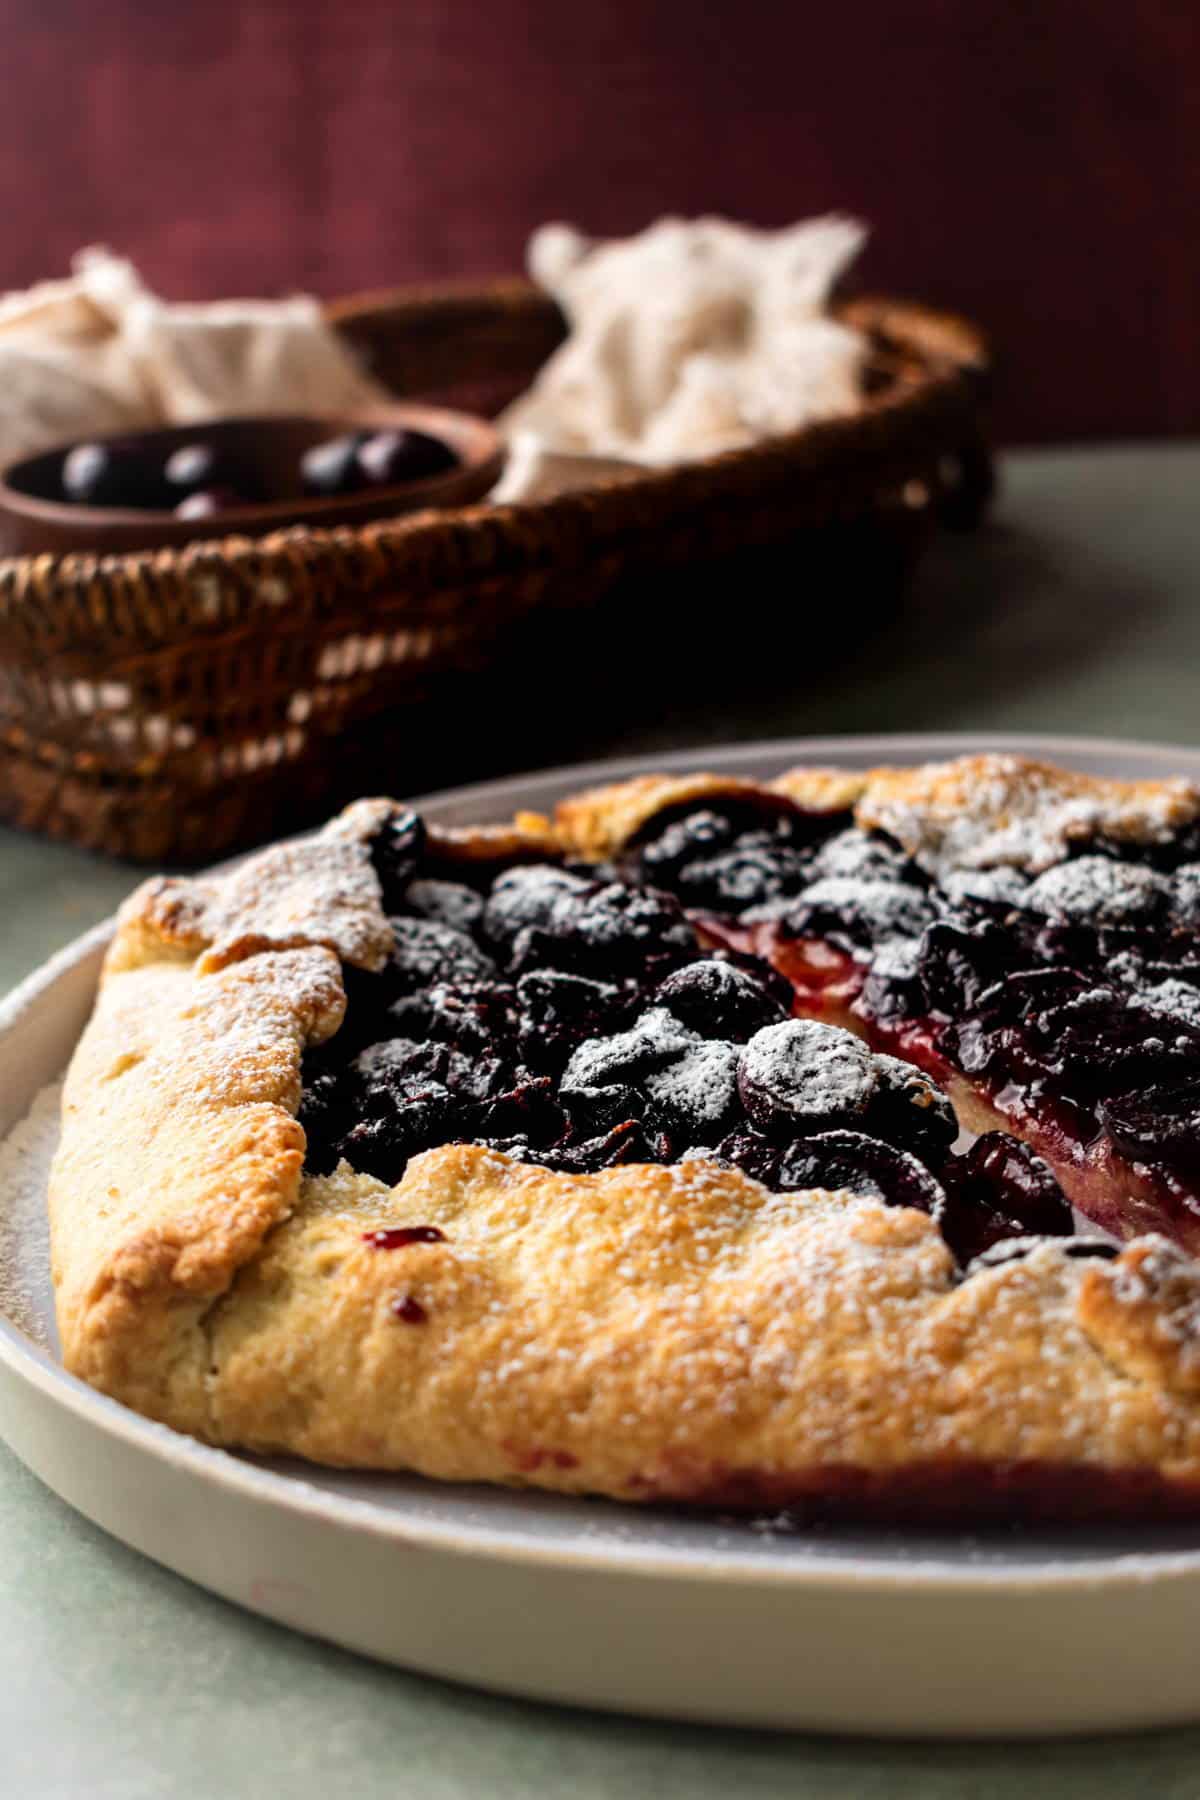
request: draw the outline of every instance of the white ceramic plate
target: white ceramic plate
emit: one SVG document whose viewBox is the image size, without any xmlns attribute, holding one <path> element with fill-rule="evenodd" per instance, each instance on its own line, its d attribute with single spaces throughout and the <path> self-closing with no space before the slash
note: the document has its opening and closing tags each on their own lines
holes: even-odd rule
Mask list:
<svg viewBox="0 0 1200 1800">
<path fill-rule="evenodd" d="M 65 1374 L 56 1364 L 49 1288 L 36 1207 L 25 1204 L 0 1223 L 0 1433 L 60 1496 L 129 1544 L 205 1586 L 275 1620 L 401 1665 L 517 1694 L 667 1717 L 871 1733 L 963 1735 L 1111 1729 L 1200 1719 L 1194 1644 L 1200 1613 L 1200 1528 L 968 1536 L 837 1529 L 788 1534 L 768 1525 L 676 1517 L 599 1502 L 433 1484 L 414 1478 L 345 1474 L 218 1453 L 142 1419 Z M 990 747 L 1027 750 L 1095 773 L 1200 776 L 1200 752 L 1092 741 L 929 737 L 820 739 L 684 753 L 656 763 L 769 775 L 794 762 L 912 761 Z M 90 1006 L 107 929 L 100 928 L 57 957 L 0 1007 L 0 1134 L 22 1119 L 38 1089 L 61 1074 Z M 583 782 L 635 771 L 614 763 L 460 790 L 422 804 L 442 822 L 501 819 L 518 806 L 544 807 Z"/>
</svg>

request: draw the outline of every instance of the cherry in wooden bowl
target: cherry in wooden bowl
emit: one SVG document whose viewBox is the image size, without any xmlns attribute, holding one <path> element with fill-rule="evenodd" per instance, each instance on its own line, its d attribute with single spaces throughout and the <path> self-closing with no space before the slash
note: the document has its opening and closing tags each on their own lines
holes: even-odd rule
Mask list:
<svg viewBox="0 0 1200 1800">
<path fill-rule="evenodd" d="M 189 542 L 235 536 L 259 537 L 297 524 L 318 528 L 366 523 L 428 508 L 462 505 L 481 498 L 496 481 L 503 463 L 503 443 L 495 427 L 481 417 L 432 406 L 400 403 L 353 415 L 224 419 L 98 439 L 59 447 L 13 463 L 0 474 L 0 554 L 110 554 L 181 546 Z M 446 447 L 444 456 L 413 454 L 418 438 Z M 353 455 L 325 447 L 354 445 Z"/>
</svg>

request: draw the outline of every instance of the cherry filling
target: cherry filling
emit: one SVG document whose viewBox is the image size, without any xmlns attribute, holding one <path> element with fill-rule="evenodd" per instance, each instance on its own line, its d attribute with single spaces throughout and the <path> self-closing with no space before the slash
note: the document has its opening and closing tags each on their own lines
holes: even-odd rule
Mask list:
<svg viewBox="0 0 1200 1800">
<path fill-rule="evenodd" d="M 808 829 L 800 860 L 790 844 L 773 894 L 746 907 L 720 906 L 712 852 L 703 857 L 706 901 L 696 916 L 706 941 L 766 959 L 790 980 L 798 1013 L 847 1025 L 872 1044 L 918 1064 L 962 1101 L 972 1124 L 1010 1125 L 1045 1160 L 1078 1208 L 1121 1236 L 1157 1228 L 1193 1249 L 1200 1248 L 1200 866 L 1200 837 L 1192 826 L 1174 842 L 1143 849 L 1096 839 L 1031 879 L 1017 869 L 961 870 L 937 885 L 890 841 L 842 822 L 818 843 Z M 970 1235 L 949 1220 L 987 1207 L 969 1158 L 950 1168 L 944 1229 L 965 1247 Z M 675 853 L 669 875 L 680 895 L 689 891 L 694 872 Z M 999 1204 L 999 1214 L 1019 1224 L 1028 1213 L 1010 1199 Z M 660 834 L 675 847 L 685 841 L 686 825 L 678 820 Z M 656 860 L 652 841 L 635 853 L 641 867 Z M 733 831 L 725 847 L 735 857 L 739 840 Z"/>
<path fill-rule="evenodd" d="M 332 1041 L 305 1056 L 301 1110 L 312 1173 L 330 1172 L 343 1157 L 356 1169 L 395 1184 L 413 1154 L 452 1142 L 474 1142 L 556 1170 L 582 1174 L 624 1162 L 706 1160 L 738 1168 L 776 1190 L 843 1188 L 930 1213 L 963 1264 L 1006 1238 L 1071 1234 L 1071 1211 L 1046 1163 L 1004 1132 L 991 1132 L 963 1158 L 952 1153 L 958 1122 L 946 1096 L 917 1062 L 950 1067 L 939 1041 L 950 1025 L 925 1013 L 920 950 L 945 924 L 948 900 L 888 841 L 855 830 L 844 815 L 810 815 L 786 804 L 738 805 L 668 817 L 614 869 L 574 864 L 453 861 L 430 843 L 418 816 L 397 807 L 377 834 L 372 853 L 394 934 L 391 960 L 378 974 L 347 970 L 347 1019 Z M 376 1250 L 432 1240 L 435 1227 L 400 1227 L 367 1234 Z M 1093 1026 L 1082 981 L 1052 998 L 1076 1006 L 1079 1043 Z M 1130 1140 L 1148 1127 L 1129 1114 L 1122 1126 Z"/>
</svg>

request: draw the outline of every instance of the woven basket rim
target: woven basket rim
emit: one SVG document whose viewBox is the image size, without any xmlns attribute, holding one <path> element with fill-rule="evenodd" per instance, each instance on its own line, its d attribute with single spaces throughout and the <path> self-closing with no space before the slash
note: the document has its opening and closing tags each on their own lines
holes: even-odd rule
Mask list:
<svg viewBox="0 0 1200 1800">
<path fill-rule="evenodd" d="M 382 549 L 395 561 L 440 534 L 519 531 L 528 539 L 530 528 L 595 508 L 598 498 L 616 499 L 639 513 L 673 494 L 683 503 L 696 502 L 734 478 L 738 484 L 807 462 L 826 471 L 843 456 L 853 460 L 881 429 L 890 437 L 923 415 L 958 405 L 991 367 L 990 345 L 982 329 L 964 317 L 913 301 L 865 295 L 839 305 L 834 312 L 869 333 L 883 324 L 909 361 L 882 390 L 864 395 L 858 411 L 815 420 L 794 431 L 687 462 L 604 478 L 585 489 L 543 499 L 498 505 L 485 500 L 467 506 L 430 509 L 358 527 L 314 528 L 300 524 L 258 539 L 235 535 L 174 548 L 95 555 L 79 552 L 0 557 L 0 617 L 32 590 L 85 588 L 96 579 L 120 582 L 148 576 L 186 578 L 216 569 L 261 574 L 274 557 L 294 562 L 297 552 L 353 553 L 357 548 Z M 380 310 L 401 312 L 409 318 L 492 304 L 557 312 L 549 297 L 520 277 L 482 283 L 453 282 L 366 292 L 329 303 L 325 312 L 336 326 Z"/>
</svg>

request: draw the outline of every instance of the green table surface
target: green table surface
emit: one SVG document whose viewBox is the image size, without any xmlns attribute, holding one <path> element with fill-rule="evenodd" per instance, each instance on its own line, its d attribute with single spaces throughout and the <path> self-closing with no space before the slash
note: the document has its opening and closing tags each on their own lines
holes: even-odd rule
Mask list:
<svg viewBox="0 0 1200 1800">
<path fill-rule="evenodd" d="M 374 1665 L 266 1624 L 153 1565 L 70 1512 L 0 1446 L 0 1794 L 34 1800 L 63 1796 L 139 1800 L 171 1796 L 409 1796 L 495 1800 L 538 1795 L 604 1800 L 608 1797 L 875 1796 L 1125 1795 L 1139 1788 L 1166 1798 L 1200 1794 L 1200 1729 L 1131 1737 L 1014 1745 L 889 1744 L 628 1721 L 504 1700 Z M 1029 730 L 1197 743 L 1196 672 L 1200 657 L 1200 447 L 1159 446 L 1037 452 L 1008 457 L 994 519 L 978 536 L 938 540 L 898 618 L 865 636 L 821 686 L 781 679 L 663 715 L 650 709 L 606 734 L 602 714 L 594 715 L 586 744 L 545 742 L 546 763 L 579 753 L 633 755 L 695 742 L 842 731 Z M 0 989 L 108 912 L 139 878 L 137 870 L 0 831 Z M 492 775 L 484 748 L 464 779 Z"/>
</svg>

